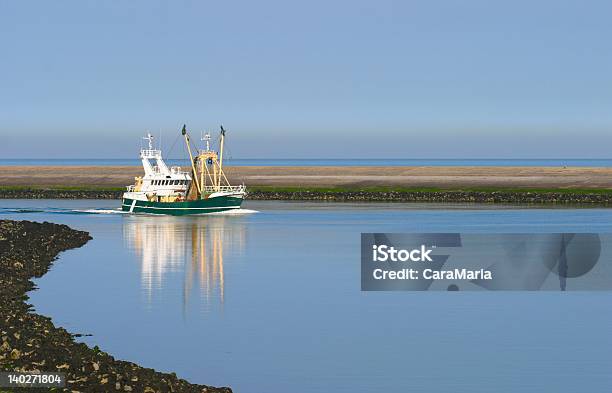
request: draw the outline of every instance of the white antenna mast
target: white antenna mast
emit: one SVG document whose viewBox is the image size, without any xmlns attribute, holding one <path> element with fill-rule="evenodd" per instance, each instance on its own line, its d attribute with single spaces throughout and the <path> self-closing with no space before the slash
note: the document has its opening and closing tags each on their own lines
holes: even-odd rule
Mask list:
<svg viewBox="0 0 612 393">
<path fill-rule="evenodd" d="M 210 144 L 211 136 L 208 132 L 200 139 L 206 142 L 206 151 L 210 151 Z"/>
<path fill-rule="evenodd" d="M 147 136 L 143 137 L 144 140 L 148 140 L 148 144 L 149 150 L 153 150 L 153 142 L 154 136 L 149 132 L 147 132 Z"/>
</svg>

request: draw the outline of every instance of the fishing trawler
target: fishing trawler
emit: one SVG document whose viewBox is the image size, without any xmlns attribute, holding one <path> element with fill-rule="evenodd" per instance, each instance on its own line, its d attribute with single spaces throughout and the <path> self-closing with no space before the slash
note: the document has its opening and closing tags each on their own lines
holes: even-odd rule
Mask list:
<svg viewBox="0 0 612 393">
<path fill-rule="evenodd" d="M 144 176 L 135 177 L 135 185 L 127 186 L 127 191 L 123 194 L 122 203 L 122 210 L 131 213 L 142 213 L 176 215 L 201 214 L 224 211 L 234 209 L 239 209 L 246 195 L 245 185 L 231 186 L 223 170 L 223 153 L 226 130 L 221 126 L 219 149 L 219 153 L 211 149 L 210 144 L 211 137 L 209 133 L 204 135 L 205 149 L 195 150 L 196 156 L 192 154 L 190 137 L 184 125 L 182 131 L 191 164 L 191 171 L 185 172 L 178 166 L 173 166 L 169 168 L 163 160 L 161 150 L 155 149 L 153 145 L 153 136 L 149 133 L 144 139 L 148 141 L 148 148 L 141 149 L 140 156 L 144 170 Z"/>
</svg>

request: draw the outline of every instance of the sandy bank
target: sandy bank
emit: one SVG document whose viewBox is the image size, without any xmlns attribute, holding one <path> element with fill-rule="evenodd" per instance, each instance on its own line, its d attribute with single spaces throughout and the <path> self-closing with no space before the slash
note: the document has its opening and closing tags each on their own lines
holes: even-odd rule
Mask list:
<svg viewBox="0 0 612 393">
<path fill-rule="evenodd" d="M 357 187 L 386 186 L 456 188 L 492 187 L 515 188 L 553 188 L 612 189 L 612 168 L 563 167 L 227 167 L 226 171 L 231 182 L 255 186 L 332 187 L 336 186 Z M 2 166 L 0 170 L 0 186 L 28 186 L 121 187 L 133 183 L 134 177 L 142 174 L 141 167 L 121 166 L 46 166 L 42 167 L 26 166 Z"/>
</svg>

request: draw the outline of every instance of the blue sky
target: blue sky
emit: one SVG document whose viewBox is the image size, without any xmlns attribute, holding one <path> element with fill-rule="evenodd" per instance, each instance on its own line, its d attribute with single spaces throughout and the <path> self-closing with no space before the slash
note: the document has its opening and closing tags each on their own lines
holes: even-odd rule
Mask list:
<svg viewBox="0 0 612 393">
<path fill-rule="evenodd" d="M 216 129 L 221 122 L 230 130 L 229 141 L 233 157 L 502 158 L 610 158 L 612 143 L 612 3 L 603 1 L 255 1 L 0 1 L 0 157 L 78 158 L 83 157 L 116 158 L 136 156 L 143 132 L 163 133 L 164 144 L 171 145 L 184 122 L 197 135 L 203 129 Z"/>
</svg>

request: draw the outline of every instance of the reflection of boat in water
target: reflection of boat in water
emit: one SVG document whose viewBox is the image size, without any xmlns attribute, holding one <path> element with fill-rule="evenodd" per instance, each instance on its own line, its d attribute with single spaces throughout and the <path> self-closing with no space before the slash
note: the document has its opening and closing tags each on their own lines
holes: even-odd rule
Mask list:
<svg viewBox="0 0 612 393">
<path fill-rule="evenodd" d="M 141 263 L 141 281 L 143 289 L 149 300 L 156 291 L 160 291 L 169 284 L 168 280 L 178 274 L 184 274 L 183 283 L 184 302 L 186 301 L 194 290 L 199 290 L 201 297 L 214 297 L 223 303 L 225 287 L 224 259 L 242 251 L 245 241 L 245 226 L 234 218 L 210 215 L 205 217 L 192 217 L 188 218 L 133 216 L 125 218 L 123 226 L 123 236 L 127 246 L 135 252 Z"/>
<path fill-rule="evenodd" d="M 136 177 L 134 185 L 128 186 L 122 200 L 122 210 L 131 213 L 144 213 L 178 215 L 210 213 L 239 208 L 246 194 L 245 185 L 231 186 L 223 170 L 223 152 L 225 136 L 225 130 L 221 127 L 219 150 L 218 154 L 210 148 L 210 134 L 205 134 L 206 148 L 201 150 L 196 150 L 197 155 L 193 158 L 190 142 L 190 138 L 184 125 L 181 133 L 185 139 L 191 164 L 191 173 L 182 171 L 179 166 L 168 168 L 162 157 L 161 151 L 153 147 L 153 136 L 149 133 L 146 138 L 149 144 L 148 149 L 142 149 L 140 155 L 145 173 L 143 177 Z M 155 166 L 149 161 L 155 159 Z"/>
</svg>

